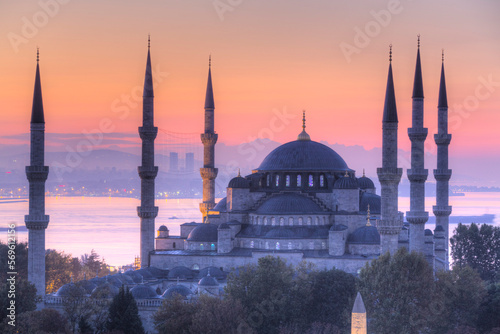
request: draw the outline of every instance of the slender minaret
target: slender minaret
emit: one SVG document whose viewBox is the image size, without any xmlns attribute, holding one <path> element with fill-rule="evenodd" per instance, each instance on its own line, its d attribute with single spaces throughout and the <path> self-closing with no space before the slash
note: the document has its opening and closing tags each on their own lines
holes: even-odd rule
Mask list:
<svg viewBox="0 0 500 334">
<path fill-rule="evenodd" d="M 395 253 L 398 247 L 398 236 L 401 230 L 402 224 L 398 212 L 398 187 L 402 173 L 402 169 L 397 167 L 397 160 L 398 146 L 397 142 L 398 120 L 394 88 L 392 69 L 392 44 L 390 47 L 390 60 L 386 91 L 382 125 L 383 125 L 382 162 L 382 168 L 377 168 L 377 172 L 381 187 L 381 217 L 377 227 L 381 240 L 381 254 L 388 251 L 392 254 Z"/>
<path fill-rule="evenodd" d="M 410 210 L 406 214 L 406 218 L 410 225 L 410 239 L 409 241 L 410 251 L 424 252 L 424 236 L 425 224 L 428 219 L 428 212 L 425 211 L 425 183 L 428 174 L 428 170 L 424 168 L 424 143 L 429 129 L 424 128 L 424 100 L 422 76 L 420 57 L 420 35 L 418 35 L 418 46 L 414 82 L 412 100 L 412 127 L 408 129 L 408 135 L 411 142 L 411 169 L 407 169 L 407 175 L 410 182 Z"/>
<path fill-rule="evenodd" d="M 352 311 L 351 328 L 351 334 L 367 334 L 367 327 L 366 310 L 360 293 L 358 291 Z"/>
<path fill-rule="evenodd" d="M 448 109 L 446 88 L 444 68 L 444 52 L 443 50 L 438 106 L 438 133 L 434 135 L 434 139 L 437 146 L 437 169 L 434 170 L 434 176 L 436 180 L 436 206 L 433 207 L 433 212 L 436 218 L 436 226 L 442 226 L 444 230 L 445 242 L 445 258 L 441 259 L 446 263 L 446 269 L 449 269 L 449 257 L 448 253 L 449 233 L 449 217 L 453 209 L 449 204 L 449 180 L 452 174 L 452 170 L 448 168 L 448 149 L 451 139 L 451 134 L 448 134 Z"/>
<path fill-rule="evenodd" d="M 43 105 L 40 76 L 39 63 L 39 52 L 37 49 L 37 62 L 32 109 L 30 128 L 31 135 L 30 152 L 30 166 L 26 166 L 26 173 L 29 184 L 29 214 L 25 216 L 25 223 L 29 232 L 28 237 L 28 280 L 35 285 L 37 291 L 37 295 L 41 296 L 45 295 L 45 231 L 49 222 L 49 216 L 45 214 L 45 184 L 49 171 L 49 167 L 44 165 L 44 138 L 45 126 Z"/>
<path fill-rule="evenodd" d="M 158 167 L 154 165 L 154 141 L 157 135 L 158 128 L 154 126 L 154 99 L 150 52 L 150 41 L 148 36 L 148 50 L 143 95 L 143 126 L 138 128 L 140 137 L 142 141 L 142 165 L 138 167 L 138 172 L 141 179 L 141 205 L 136 209 L 141 222 L 141 241 L 140 245 L 141 249 L 140 259 L 142 268 L 149 266 L 149 255 L 154 249 L 155 227 L 155 219 L 158 213 L 158 207 L 155 206 L 155 181 L 158 171 Z"/>
<path fill-rule="evenodd" d="M 215 110 L 211 76 L 211 57 L 209 57 L 209 65 L 208 78 L 205 103 L 205 129 L 203 134 L 201 134 L 201 140 L 204 146 L 204 163 L 203 168 L 200 169 L 200 173 L 203 180 L 203 201 L 200 205 L 200 210 L 203 216 L 203 221 L 206 222 L 206 217 L 208 213 L 215 205 L 215 180 L 217 176 L 218 170 L 215 166 L 215 145 L 219 136 L 214 131 L 214 108 Z"/>
</svg>

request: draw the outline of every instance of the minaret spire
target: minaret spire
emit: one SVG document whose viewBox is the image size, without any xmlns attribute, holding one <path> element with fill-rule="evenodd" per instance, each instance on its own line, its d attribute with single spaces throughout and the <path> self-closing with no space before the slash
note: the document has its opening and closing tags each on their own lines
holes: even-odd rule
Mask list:
<svg viewBox="0 0 500 334">
<path fill-rule="evenodd" d="M 212 84 L 211 69 L 211 54 L 209 57 L 209 66 L 205 102 L 204 108 L 205 110 L 205 126 L 204 133 L 201 134 L 201 140 L 204 146 L 204 163 L 203 168 L 200 169 L 200 173 L 203 180 L 203 201 L 200 205 L 200 209 L 205 223 L 208 213 L 215 205 L 215 180 L 219 171 L 215 166 L 215 147 L 218 137 L 214 130 L 214 111 L 215 107 Z"/>
<path fill-rule="evenodd" d="M 420 35 L 418 35 L 418 44 L 416 64 L 412 100 L 412 127 L 408 129 L 408 135 L 411 142 L 411 169 L 407 169 L 407 175 L 410 182 L 410 210 L 406 214 L 406 218 L 410 224 L 410 238 L 409 245 L 411 251 L 424 252 L 424 247 L 425 243 L 424 236 L 425 224 L 428 219 L 428 212 L 425 211 L 425 183 L 427 179 L 428 170 L 424 168 L 424 143 L 428 133 L 428 129 L 424 127 L 424 97 L 423 90 L 422 73 L 420 57 Z M 430 263 L 434 261 L 429 258 Z"/>
<path fill-rule="evenodd" d="M 438 112 L 438 133 L 434 135 L 434 139 L 437 146 L 437 169 L 433 170 L 436 181 L 436 204 L 433 208 L 433 212 L 436 218 L 436 232 L 441 226 L 444 231 L 444 243 L 439 248 L 436 242 L 436 257 L 442 260 L 444 264 L 444 269 L 449 269 L 449 252 L 448 248 L 449 236 L 449 217 L 453 209 L 449 204 L 449 181 L 453 171 L 449 169 L 448 160 L 448 147 L 451 141 L 451 134 L 448 133 L 448 107 L 446 89 L 444 66 L 444 52 L 443 50 L 439 93 Z"/>
<path fill-rule="evenodd" d="M 154 249 L 154 237 L 155 219 L 158 213 L 158 207 L 155 206 L 155 181 L 158 171 L 158 167 L 154 165 L 154 141 L 157 135 L 158 128 L 154 126 L 154 98 L 150 51 L 150 38 L 148 35 L 148 50 L 143 93 L 143 126 L 139 128 L 139 134 L 142 141 L 142 165 L 138 167 L 138 172 L 141 179 L 141 205 L 137 209 L 138 216 L 140 217 L 141 245 L 141 252 L 140 259 L 142 268 L 149 266 L 149 255 Z"/>
<path fill-rule="evenodd" d="M 29 184 L 29 214 L 25 216 L 25 223 L 28 230 L 28 280 L 35 285 L 37 291 L 37 295 L 41 296 L 45 295 L 45 231 L 49 222 L 49 216 L 45 214 L 45 184 L 49 171 L 49 167 L 44 165 L 44 138 L 45 126 L 40 74 L 39 63 L 39 51 L 37 47 L 37 61 L 32 109 L 30 129 L 31 134 L 30 157 L 30 166 L 26 166 L 26 173 Z"/>
<path fill-rule="evenodd" d="M 398 212 L 398 187 L 402 173 L 402 169 L 397 167 L 397 158 L 398 146 L 397 142 L 398 120 L 393 78 L 392 69 L 392 46 L 390 46 L 390 59 L 385 99 L 382 124 L 383 133 L 382 154 L 382 167 L 377 169 L 378 178 L 381 184 L 381 218 L 377 227 L 381 238 L 381 253 L 389 252 L 394 254 L 398 247 L 398 238 L 402 225 Z"/>
<path fill-rule="evenodd" d="M 305 117 L 306 112 L 307 111 L 303 110 L 302 128 L 302 131 L 298 136 L 297 140 L 304 141 L 309 141 L 311 140 L 309 134 L 305 131 L 306 127 L 306 115 Z"/>
</svg>

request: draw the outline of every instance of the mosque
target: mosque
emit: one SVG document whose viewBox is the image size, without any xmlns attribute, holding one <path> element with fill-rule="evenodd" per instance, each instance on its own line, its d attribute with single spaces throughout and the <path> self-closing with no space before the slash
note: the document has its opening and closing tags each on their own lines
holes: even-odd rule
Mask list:
<svg viewBox="0 0 500 334">
<path fill-rule="evenodd" d="M 161 305 L 161 298 L 168 298 L 177 292 L 187 298 L 204 293 L 218 295 L 228 273 L 235 267 L 252 263 L 265 256 L 280 256 L 295 265 L 303 261 L 313 263 L 319 268 L 337 268 L 354 274 L 369 261 L 386 252 L 394 253 L 400 247 L 423 253 L 435 270 L 448 268 L 448 224 L 451 211 L 448 200 L 448 184 L 451 174 L 448 164 L 448 146 L 451 140 L 448 130 L 448 110 L 444 69 L 444 55 L 442 61 L 438 108 L 438 133 L 433 136 L 437 147 L 437 165 L 433 172 L 436 182 L 436 205 L 432 207 L 437 222 L 434 231 L 425 228 L 429 213 L 425 211 L 424 187 L 429 172 L 424 167 L 424 143 L 428 133 L 424 125 L 424 100 L 419 40 L 417 53 L 412 100 L 412 127 L 407 129 L 411 144 L 411 168 L 406 171 L 410 184 L 410 211 L 403 213 L 398 211 L 398 187 L 403 171 L 397 164 L 398 137 L 398 115 L 394 90 L 391 49 L 384 108 L 382 114 L 382 166 L 376 170 L 381 187 L 379 195 L 373 182 L 363 174 L 359 177 L 343 158 L 332 149 L 316 141 L 306 130 L 306 117 L 304 111 L 301 130 L 296 140 L 283 144 L 271 152 L 251 174 L 243 176 L 239 174 L 228 183 L 226 197 L 215 204 L 215 181 L 218 171 L 215 165 L 215 146 L 219 137 L 214 128 L 215 107 L 210 63 L 205 100 L 205 126 L 201 138 L 204 148 L 204 161 L 200 173 L 203 180 L 203 199 L 200 204 L 201 222 L 188 222 L 180 225 L 180 235 L 171 235 L 164 224 L 155 232 L 155 222 L 158 212 L 155 202 L 155 179 L 159 169 L 154 164 L 154 142 L 158 129 L 154 124 L 154 95 L 150 51 L 148 47 L 143 99 L 143 125 L 138 129 L 142 143 L 142 164 L 138 169 L 141 185 L 141 205 L 137 208 L 140 224 L 141 269 L 103 278 L 89 279 L 80 286 L 89 297 L 98 289 L 107 289 L 111 297 L 123 283 L 131 288 L 141 311 L 150 314 Z M 45 213 L 45 183 L 50 169 L 44 165 L 44 132 L 45 126 L 38 55 L 31 122 L 30 166 L 25 167 L 29 185 L 29 214 L 24 217 L 29 234 L 28 278 L 36 287 L 39 295 L 45 291 L 45 232 L 50 218 Z M 62 287 L 56 294 L 44 296 L 45 307 L 60 308 L 65 295 L 74 282 Z"/>
</svg>

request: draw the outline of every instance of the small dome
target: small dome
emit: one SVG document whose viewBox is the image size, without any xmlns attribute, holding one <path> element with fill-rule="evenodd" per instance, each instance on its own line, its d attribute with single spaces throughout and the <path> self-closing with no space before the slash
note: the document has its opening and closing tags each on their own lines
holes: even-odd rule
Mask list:
<svg viewBox="0 0 500 334">
<path fill-rule="evenodd" d="M 104 277 L 108 282 L 114 285 L 119 288 L 120 287 L 124 284 L 124 281 L 118 277 L 117 276 L 119 275 L 108 275 Z"/>
<path fill-rule="evenodd" d="M 229 229 L 231 229 L 227 223 L 223 223 L 218 226 L 218 230 Z"/>
<path fill-rule="evenodd" d="M 151 266 L 144 269 L 147 271 L 152 275 L 152 278 L 166 278 L 168 274 L 168 271 L 160 269 L 156 267 Z"/>
<path fill-rule="evenodd" d="M 86 280 L 84 280 L 77 282 L 76 285 L 84 289 L 86 293 L 87 294 L 91 294 L 92 292 L 97 286 L 96 284 L 90 281 Z"/>
<path fill-rule="evenodd" d="M 353 177 L 347 176 L 345 176 L 335 181 L 333 189 L 358 189 L 359 187 L 357 179 Z"/>
<path fill-rule="evenodd" d="M 113 285 L 108 282 L 105 283 L 97 287 L 92 291 L 91 296 L 91 297 L 98 298 L 112 298 L 118 294 L 119 292 L 119 288 L 114 285 Z"/>
<path fill-rule="evenodd" d="M 364 226 L 357 229 L 351 234 L 349 235 L 348 239 L 348 243 L 357 244 L 380 244 L 380 236 L 376 227 L 374 226 Z"/>
<path fill-rule="evenodd" d="M 250 187 L 250 182 L 244 178 L 240 176 L 234 177 L 236 178 L 231 179 L 228 185 L 228 188 L 236 188 L 245 189 Z"/>
<path fill-rule="evenodd" d="M 126 275 L 130 276 L 133 280 L 134 283 L 141 283 L 143 280 L 143 276 L 136 271 L 132 270 L 129 270 L 125 272 L 124 275 Z"/>
<path fill-rule="evenodd" d="M 207 224 L 202 224 L 196 227 L 190 232 L 188 236 L 187 241 L 206 242 L 217 242 L 217 225 L 206 223 Z"/>
<path fill-rule="evenodd" d="M 144 279 L 145 280 L 149 280 L 154 278 L 151 272 L 146 268 L 142 268 L 138 270 L 136 270 L 136 273 L 141 274 Z"/>
<path fill-rule="evenodd" d="M 360 198 L 359 212 L 365 212 L 366 214 L 367 210 L 369 204 L 370 212 L 373 214 L 380 214 L 381 212 L 381 198 L 379 195 L 363 192 Z"/>
<path fill-rule="evenodd" d="M 358 179 L 359 188 L 364 190 L 365 189 L 375 189 L 375 186 L 372 180 L 365 176 L 363 176 L 359 178 Z"/>
<path fill-rule="evenodd" d="M 256 211 L 257 214 L 296 214 L 319 213 L 325 213 L 312 199 L 301 195 L 295 194 L 282 194 L 280 195 L 272 196 L 263 203 Z"/>
<path fill-rule="evenodd" d="M 131 276 L 120 273 L 115 275 L 116 276 L 125 284 L 134 284 L 134 282 Z"/>
<path fill-rule="evenodd" d="M 227 197 L 223 197 L 212 210 L 214 211 L 225 212 L 227 211 Z"/>
<path fill-rule="evenodd" d="M 342 224 L 334 224 L 336 225 L 332 225 L 332 228 L 331 226 L 330 231 L 343 231 L 347 229 L 348 227 Z"/>
<path fill-rule="evenodd" d="M 168 229 L 165 225 L 161 225 L 158 230 L 159 231 L 168 231 Z"/>
<path fill-rule="evenodd" d="M 291 230 L 285 227 L 278 227 L 272 229 L 268 232 L 266 233 L 265 238 L 294 238 L 296 237 L 295 233 Z"/>
<path fill-rule="evenodd" d="M 180 285 L 174 285 L 170 287 L 165 291 L 161 297 L 167 299 L 171 299 L 178 295 L 182 296 L 185 299 L 189 298 L 187 297 L 193 293 L 186 286 L 178 284 Z"/>
<path fill-rule="evenodd" d="M 212 267 L 208 267 L 201 269 L 198 275 L 198 278 L 202 278 L 209 275 L 207 274 L 210 273 L 210 276 L 214 277 L 219 280 L 223 280 L 225 279 L 227 275 L 223 271 L 216 267 L 210 266 Z"/>
<path fill-rule="evenodd" d="M 218 286 L 219 284 L 215 278 L 211 276 L 204 276 L 198 283 L 198 285 L 203 286 Z"/>
<path fill-rule="evenodd" d="M 193 278 L 193 274 L 192 270 L 184 266 L 178 266 L 171 269 L 168 274 L 168 279 L 177 279 L 177 278 L 185 280 L 187 279 L 191 279 Z"/>
<path fill-rule="evenodd" d="M 426 236 L 432 236 L 433 234 L 431 230 L 429 229 L 425 229 L 424 234 Z"/>
<path fill-rule="evenodd" d="M 134 297 L 136 299 L 148 299 L 157 298 L 159 297 L 153 288 L 147 285 L 141 285 L 143 284 L 133 287 L 130 291 L 130 292 Z"/>
<path fill-rule="evenodd" d="M 65 284 L 59 288 L 55 295 L 63 297 L 72 296 L 84 295 L 87 294 L 84 288 L 77 285 L 73 283 L 68 283 L 66 284 Z"/>
</svg>

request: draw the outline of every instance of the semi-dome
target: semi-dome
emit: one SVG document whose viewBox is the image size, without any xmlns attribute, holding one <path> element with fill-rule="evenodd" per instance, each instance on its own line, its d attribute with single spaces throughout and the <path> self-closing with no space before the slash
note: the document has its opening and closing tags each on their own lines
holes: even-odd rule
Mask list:
<svg viewBox="0 0 500 334">
<path fill-rule="evenodd" d="M 218 286 L 219 284 L 215 278 L 211 276 L 204 276 L 198 283 L 198 285 L 203 286 Z"/>
<path fill-rule="evenodd" d="M 359 188 L 364 190 L 367 189 L 375 189 L 375 186 L 372 180 L 369 178 L 363 175 L 362 177 L 358 178 L 358 180 Z"/>
<path fill-rule="evenodd" d="M 256 211 L 257 214 L 303 214 L 314 213 L 319 214 L 324 212 L 319 206 L 319 205 L 309 198 L 301 195 L 295 194 L 289 193 L 291 194 L 282 194 L 271 197 L 262 204 Z"/>
<path fill-rule="evenodd" d="M 211 224 L 207 223 L 209 224 L 201 224 L 195 228 L 190 232 L 188 236 L 187 241 L 203 242 L 217 242 L 217 225 Z"/>
<path fill-rule="evenodd" d="M 225 212 L 227 211 L 227 197 L 224 197 L 218 202 L 212 210 L 214 211 Z"/>
<path fill-rule="evenodd" d="M 179 285 L 174 285 L 170 287 L 163 293 L 162 298 L 169 299 L 175 298 L 176 295 L 179 295 L 185 299 L 187 299 L 188 296 L 192 294 L 191 290 L 185 286 L 183 285 L 177 284 Z"/>
<path fill-rule="evenodd" d="M 349 170 L 347 165 L 340 155 L 330 148 L 318 142 L 307 140 L 297 140 L 282 145 L 273 150 L 263 161 L 257 170 L 260 171 L 335 171 L 339 172 Z"/>
<path fill-rule="evenodd" d="M 356 178 L 348 176 L 344 176 L 335 181 L 333 188 L 336 189 L 358 189 L 359 187 L 358 181 Z"/>
<path fill-rule="evenodd" d="M 250 182 L 244 178 L 239 175 L 238 176 L 231 179 L 228 185 L 228 188 L 239 188 L 243 189 L 250 188 Z"/>
<path fill-rule="evenodd" d="M 380 236 L 376 227 L 374 226 L 364 226 L 357 229 L 351 234 L 349 235 L 348 239 L 348 243 L 355 244 L 380 244 Z"/>
<path fill-rule="evenodd" d="M 185 279 L 189 279 L 193 278 L 193 274 L 192 270 L 184 266 L 178 266 L 171 269 L 168 274 L 168 279 L 177 279 L 177 278 L 185 280 Z"/>
<path fill-rule="evenodd" d="M 136 300 L 137 299 L 146 299 L 157 298 L 159 297 L 153 288 L 149 286 L 145 285 L 137 285 L 130 290 L 130 292 Z"/>
<path fill-rule="evenodd" d="M 363 192 L 360 199 L 359 211 L 362 212 L 367 212 L 368 206 L 369 204 L 370 211 L 371 213 L 376 214 L 380 214 L 381 212 L 381 198 L 379 195 Z"/>
</svg>

